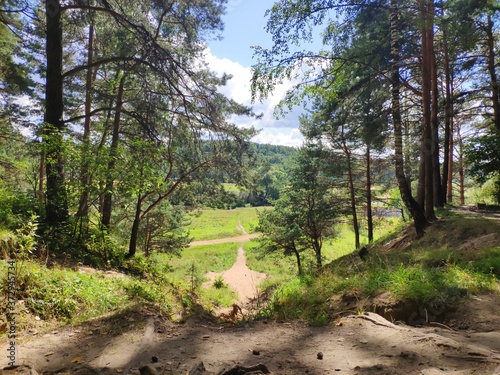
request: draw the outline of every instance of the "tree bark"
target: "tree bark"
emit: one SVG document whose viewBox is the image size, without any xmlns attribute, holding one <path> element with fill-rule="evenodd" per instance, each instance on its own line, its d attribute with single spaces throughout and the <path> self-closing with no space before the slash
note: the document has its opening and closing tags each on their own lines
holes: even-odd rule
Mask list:
<svg viewBox="0 0 500 375">
<path fill-rule="evenodd" d="M 88 217 L 89 205 L 88 203 L 90 191 L 90 186 L 91 180 L 89 166 L 90 138 L 91 116 L 90 114 L 91 110 L 91 93 L 93 78 L 93 69 L 89 68 L 87 71 L 86 80 L 85 114 L 84 127 L 82 143 L 82 163 L 80 179 L 82 191 L 82 194 L 80 198 L 78 211 L 76 216 L 81 217 Z M 89 37 L 87 55 L 87 62 L 88 66 L 91 66 L 93 59 L 93 52 L 94 28 L 92 24 L 89 27 Z"/>
<path fill-rule="evenodd" d="M 451 202 L 452 200 L 451 182 L 452 176 L 453 152 L 452 153 L 453 145 L 453 111 L 452 88 L 452 78 L 450 66 L 450 60 L 446 27 L 443 30 L 444 76 L 445 74 L 445 110 L 444 133 L 443 158 L 443 168 L 441 185 L 443 190 L 444 203 Z M 446 195 L 444 191 L 446 188 Z"/>
<path fill-rule="evenodd" d="M 133 223 L 131 233 L 129 244 L 129 249 L 126 257 L 129 258 L 133 257 L 136 253 L 137 245 L 137 241 L 139 232 L 139 228 L 141 221 L 141 212 L 142 198 L 140 192 L 137 199 L 135 214 Z"/>
<path fill-rule="evenodd" d="M 45 152 L 43 149 L 40 154 L 39 171 L 38 192 L 38 201 L 42 204 L 43 204 L 44 198 L 44 190 L 45 170 Z"/>
<path fill-rule="evenodd" d="M 317 268 L 320 269 L 321 269 L 322 265 L 322 257 L 321 250 L 322 246 L 320 242 L 316 239 L 315 238 L 315 242 L 313 245 L 316 257 Z"/>
<path fill-rule="evenodd" d="M 404 130 L 403 153 L 403 162 L 404 166 L 403 168 L 405 175 L 406 183 L 407 183 L 410 194 L 412 194 L 412 178 L 411 157 L 410 146 L 409 148 L 410 142 L 410 124 L 406 120 L 402 125 L 402 127 L 404 123 Z"/>
<path fill-rule="evenodd" d="M 353 223 L 353 228 L 355 236 L 355 247 L 357 250 L 360 246 L 360 238 L 358 218 L 357 219 L 356 203 L 355 190 L 353 178 L 352 167 L 351 153 L 348 148 L 346 143 L 344 131 L 343 125 L 341 134 L 342 140 L 342 145 L 345 156 L 346 154 L 347 166 L 348 180 L 350 200 L 351 211 Z"/>
<path fill-rule="evenodd" d="M 116 102 L 116 108 L 113 126 L 112 138 L 109 153 L 109 157 L 104 195 L 102 207 L 102 214 L 101 223 L 103 228 L 109 229 L 111 224 L 112 204 L 114 186 L 114 177 L 116 162 L 118 155 L 119 133 L 120 128 L 122 105 L 123 107 L 124 85 L 127 74 L 122 74 L 118 90 Z"/>
<path fill-rule="evenodd" d="M 401 81 L 399 67 L 399 26 L 398 19 L 399 11 L 397 6 L 398 0 L 390 0 L 391 16 L 391 82 L 392 86 L 391 91 L 391 98 L 395 149 L 395 172 L 402 200 L 409 211 L 413 219 L 416 232 L 419 237 L 423 236 L 428 223 L 421 206 L 417 203 L 413 197 L 404 172 L 402 125 L 400 105 L 400 89 Z"/>
<path fill-rule="evenodd" d="M 63 119 L 63 88 L 62 65 L 63 55 L 61 9 L 60 1 L 46 1 L 46 22 L 47 26 L 46 37 L 46 52 L 47 66 L 46 77 L 44 127 L 46 160 L 46 224 L 51 227 L 57 227 L 66 223 L 69 216 L 64 174 L 63 137 L 64 124 Z"/>
<path fill-rule="evenodd" d="M 366 151 L 366 188 L 367 210 L 367 218 L 368 240 L 370 244 L 373 240 L 373 220 L 372 205 L 371 182 L 371 159 L 370 146 L 371 145 L 367 144 Z"/>
<path fill-rule="evenodd" d="M 459 126 L 457 130 L 458 142 L 458 161 L 459 183 L 459 197 L 460 205 L 465 205 L 465 174 L 464 170 L 463 149 L 463 142 L 461 134 L 461 130 Z"/>
<path fill-rule="evenodd" d="M 434 1 L 430 0 L 428 3 L 428 8 L 429 26 L 427 34 L 429 54 L 430 61 L 429 61 L 431 77 L 431 137 L 432 145 L 431 149 L 432 153 L 432 176 L 433 180 L 432 184 L 433 188 L 433 201 L 434 207 L 444 207 L 444 196 L 441 182 L 440 167 L 439 127 L 439 122 L 438 115 L 439 111 L 438 98 L 439 94 L 438 89 L 438 80 L 436 56 L 434 42 Z"/>
<path fill-rule="evenodd" d="M 303 274 L 301 261 L 300 254 L 296 247 L 294 242 L 292 242 L 293 249 L 292 250 L 296 258 L 297 265 L 298 269 L 298 274 L 299 276 Z"/>
<path fill-rule="evenodd" d="M 424 209 L 425 214 L 428 221 L 435 221 L 434 206 L 434 155 L 434 145 L 432 133 L 432 62 L 433 47 L 431 34 L 433 34 L 432 23 L 432 18 L 429 14 L 432 1 L 422 0 L 420 2 L 421 26 L 421 39 L 422 43 L 421 64 L 422 94 L 422 133 L 420 149 L 420 156 L 419 177 L 417 197 L 417 201 Z"/>
</svg>

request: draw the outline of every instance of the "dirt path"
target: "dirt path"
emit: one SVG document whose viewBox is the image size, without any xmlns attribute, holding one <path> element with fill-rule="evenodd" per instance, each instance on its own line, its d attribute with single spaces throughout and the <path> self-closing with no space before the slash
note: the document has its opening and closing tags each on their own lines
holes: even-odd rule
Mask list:
<svg viewBox="0 0 500 375">
<path fill-rule="evenodd" d="M 190 246 L 194 247 L 195 246 L 211 245 L 216 244 L 235 242 L 236 243 L 241 243 L 250 241 L 252 239 L 257 238 L 261 235 L 257 233 L 252 233 L 254 234 L 247 234 L 239 236 L 231 237 L 224 238 L 211 240 L 195 241 L 191 242 Z"/>
<path fill-rule="evenodd" d="M 229 287 L 237 293 L 239 300 L 239 304 L 244 305 L 257 296 L 258 292 L 257 286 L 266 278 L 266 274 L 257 272 L 249 269 L 246 263 L 246 258 L 243 247 L 239 247 L 236 261 L 230 269 L 220 273 L 212 272 L 205 275 L 211 280 L 204 285 L 206 286 L 211 285 L 217 276 L 222 276 Z"/>
<path fill-rule="evenodd" d="M 210 374 L 218 374 L 237 365 L 246 366 L 265 364 L 272 374 L 301 375 L 306 374 L 317 375 L 324 374 L 365 375 L 372 374 L 389 375 L 418 374 L 425 375 L 468 374 L 485 375 L 500 374 L 500 331 L 488 332 L 488 340 L 481 340 L 477 333 L 454 332 L 438 328 L 415 328 L 395 325 L 372 313 L 344 318 L 334 324 L 324 327 L 311 327 L 301 323 L 257 322 L 239 326 L 229 327 L 207 322 L 193 320 L 181 325 L 173 323 L 159 316 L 154 317 L 154 330 L 150 324 L 136 326 L 138 321 L 151 319 L 144 310 L 126 312 L 120 316 L 91 322 L 79 327 L 67 327 L 20 344 L 18 350 L 18 363 L 28 365 L 43 374 L 140 374 L 139 368 L 147 364 L 158 369 L 157 374 L 186 374 L 201 361 Z M 23 373 L 12 371 L 2 371 L 7 375 Z M 0 364 L 5 366 L 6 361 L 3 355 Z M 152 364 L 153 357 L 159 361 Z M 0 349 L 5 353 L 6 345 Z"/>
</svg>

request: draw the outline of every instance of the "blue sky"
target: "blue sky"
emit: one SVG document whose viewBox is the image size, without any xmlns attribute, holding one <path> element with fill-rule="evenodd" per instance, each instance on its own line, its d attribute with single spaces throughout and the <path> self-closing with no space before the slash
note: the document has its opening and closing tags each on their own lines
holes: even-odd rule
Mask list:
<svg viewBox="0 0 500 375">
<path fill-rule="evenodd" d="M 225 73 L 232 74 L 233 78 L 226 87 L 220 89 L 223 93 L 243 104 L 251 105 L 250 89 L 251 67 L 255 62 L 252 58 L 253 52 L 250 46 L 257 45 L 265 47 L 272 47 L 271 35 L 266 33 L 265 28 L 267 20 L 264 16 L 266 10 L 272 7 L 274 0 L 229 0 L 227 6 L 227 13 L 224 17 L 225 28 L 222 41 L 209 41 L 207 59 L 212 70 L 219 74 Z M 302 142 L 302 136 L 298 130 L 300 109 L 296 108 L 283 118 L 275 119 L 273 113 L 275 107 L 290 87 L 292 83 L 286 83 L 276 88 L 272 97 L 264 101 L 253 104 L 255 112 L 265 114 L 261 120 L 254 120 L 246 118 L 233 118 L 233 122 L 242 126 L 252 125 L 262 132 L 252 140 L 261 143 L 276 144 L 292 146 L 299 146 Z"/>
<path fill-rule="evenodd" d="M 228 0 L 227 13 L 224 18 L 225 28 L 222 41 L 214 41 L 209 44 L 212 53 L 218 57 L 225 58 L 238 62 L 245 66 L 253 65 L 251 45 L 259 45 L 267 47 L 271 47 L 271 36 L 265 32 L 265 28 L 267 20 L 264 16 L 266 10 L 272 6 L 275 1 L 267 0 Z"/>
</svg>

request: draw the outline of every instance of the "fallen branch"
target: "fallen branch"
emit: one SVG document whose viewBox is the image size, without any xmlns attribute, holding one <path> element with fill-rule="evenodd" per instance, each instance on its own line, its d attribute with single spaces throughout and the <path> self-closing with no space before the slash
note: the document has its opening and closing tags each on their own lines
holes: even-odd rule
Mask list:
<svg viewBox="0 0 500 375">
<path fill-rule="evenodd" d="M 366 314 L 358 315 L 351 315 L 346 317 L 348 318 L 363 319 L 369 321 L 374 324 L 388 328 L 392 328 L 400 330 L 401 328 L 392 323 L 388 321 L 384 318 L 377 314 L 371 313 L 364 313 Z"/>
</svg>

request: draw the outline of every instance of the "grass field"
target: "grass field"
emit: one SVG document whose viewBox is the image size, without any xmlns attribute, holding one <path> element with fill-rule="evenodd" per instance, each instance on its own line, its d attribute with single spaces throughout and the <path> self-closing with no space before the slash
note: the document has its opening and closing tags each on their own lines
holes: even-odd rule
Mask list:
<svg viewBox="0 0 500 375">
<path fill-rule="evenodd" d="M 335 238 L 328 240 L 324 242 L 322 251 L 327 263 L 355 251 L 355 238 L 351 223 L 343 223 L 337 225 L 335 229 L 336 233 Z M 374 241 L 378 241 L 379 239 L 384 237 L 396 229 L 399 224 L 400 226 L 400 220 L 391 218 L 375 223 L 374 230 Z M 368 245 L 368 240 L 366 228 L 362 226 L 360 229 L 360 241 L 362 247 Z"/>
<path fill-rule="evenodd" d="M 201 211 L 191 217 L 191 223 L 188 229 L 195 241 L 206 240 L 238 236 L 247 233 L 253 233 L 254 229 L 258 223 L 257 210 L 263 210 L 267 208 L 244 207 L 231 210 L 205 209 Z"/>
</svg>

